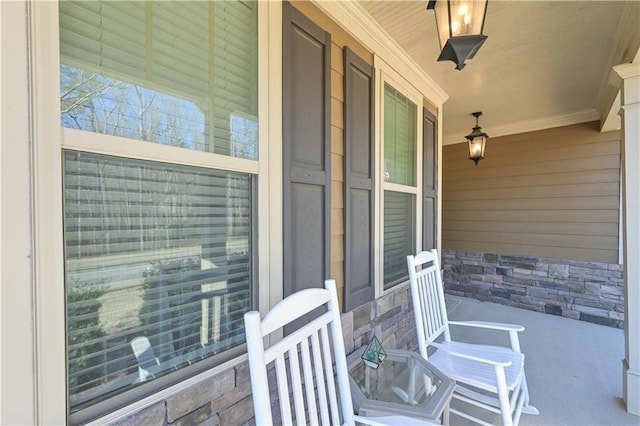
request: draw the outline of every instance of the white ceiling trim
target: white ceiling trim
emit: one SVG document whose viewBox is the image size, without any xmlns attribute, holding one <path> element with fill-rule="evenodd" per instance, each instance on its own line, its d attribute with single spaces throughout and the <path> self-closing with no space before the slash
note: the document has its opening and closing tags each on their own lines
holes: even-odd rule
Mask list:
<svg viewBox="0 0 640 426">
<path fill-rule="evenodd" d="M 612 104 L 608 109 L 607 114 L 601 120 L 601 126 L 600 131 L 603 132 L 618 130 L 621 128 L 621 118 L 619 114 L 620 109 L 621 105 L 621 92 L 622 91 L 618 90 L 615 98 Z"/>
<path fill-rule="evenodd" d="M 400 45 L 395 42 L 365 10 L 355 2 L 347 1 L 327 1 L 313 0 L 314 4 L 373 53 L 382 58 L 431 102 L 440 109 L 449 96 L 406 52 Z"/>
<path fill-rule="evenodd" d="M 486 127 L 482 129 L 492 137 L 496 137 L 535 131 L 551 128 L 572 125 L 587 122 L 600 120 L 599 113 L 594 109 L 590 109 L 574 113 L 540 119 L 531 120 L 495 127 Z M 465 135 L 471 131 L 470 127 L 469 132 L 457 134 L 444 135 L 443 140 L 443 145 L 448 145 L 465 142 Z"/>
</svg>

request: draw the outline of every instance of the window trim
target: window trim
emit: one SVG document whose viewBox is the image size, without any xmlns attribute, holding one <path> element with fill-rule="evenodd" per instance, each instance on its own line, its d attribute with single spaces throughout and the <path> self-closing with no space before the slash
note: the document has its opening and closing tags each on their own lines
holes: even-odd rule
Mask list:
<svg viewBox="0 0 640 426">
<path fill-rule="evenodd" d="M 36 423 L 63 424 L 68 422 L 66 356 L 65 293 L 64 289 L 63 189 L 62 155 L 63 149 L 78 149 L 114 155 L 113 144 L 103 153 L 100 145 L 120 138 L 61 127 L 60 119 L 60 62 L 58 4 L 54 2 L 27 2 L 29 78 L 32 152 L 33 196 L 31 211 L 33 218 L 33 265 L 34 343 L 34 417 Z M 257 260 L 258 304 L 260 311 L 265 312 L 282 298 L 282 260 L 268 254 L 282 252 L 282 242 L 273 231 L 282 228 L 281 210 L 269 207 L 281 205 L 281 129 L 281 94 L 278 89 L 281 78 L 281 61 L 270 61 L 269 57 L 281 57 L 281 4 L 274 2 L 258 2 L 258 40 L 269 40 L 268 45 L 258 44 L 258 93 L 259 161 L 241 159 L 200 152 L 189 152 L 153 143 L 152 154 L 143 154 L 147 143 L 139 141 L 118 154 L 135 158 L 159 161 L 163 158 L 188 165 L 203 165 L 203 156 L 207 167 L 214 168 L 224 159 L 224 169 L 260 175 L 260 186 L 270 190 L 257 190 Z M 127 405 L 93 421 L 101 424 L 114 422 L 161 401 L 191 386 L 243 362 L 247 358 L 244 354 Z M 88 133 L 99 142 L 90 146 L 80 140 Z"/>
<path fill-rule="evenodd" d="M 415 211 L 415 248 L 421 247 L 422 241 L 422 202 L 421 198 L 423 182 L 423 146 L 422 142 L 423 134 L 422 112 L 423 104 L 423 97 L 415 87 L 378 56 L 374 54 L 375 82 L 375 126 L 376 130 L 375 157 L 377 161 L 375 169 L 375 189 L 376 199 L 374 220 L 375 224 L 375 246 L 379 248 L 375 252 L 375 265 L 377 265 L 375 283 L 375 297 L 377 298 L 394 291 L 399 287 L 408 283 L 408 279 L 403 282 L 385 290 L 384 285 L 384 194 L 386 190 L 410 194 L 414 195 Z M 416 105 L 416 187 L 384 182 L 383 176 L 384 170 L 384 92 L 385 82 L 406 97 Z"/>
</svg>

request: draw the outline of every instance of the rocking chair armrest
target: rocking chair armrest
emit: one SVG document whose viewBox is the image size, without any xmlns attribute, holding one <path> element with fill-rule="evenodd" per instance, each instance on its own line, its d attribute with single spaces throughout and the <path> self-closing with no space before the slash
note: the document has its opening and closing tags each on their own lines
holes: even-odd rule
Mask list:
<svg viewBox="0 0 640 426">
<path fill-rule="evenodd" d="M 509 331 L 521 332 L 525 330 L 524 326 L 517 324 L 499 323 L 480 321 L 447 321 L 451 325 L 456 325 L 474 327 L 490 329 L 496 330 Z"/>
<path fill-rule="evenodd" d="M 495 366 L 504 367 L 508 367 L 512 364 L 512 360 L 509 357 L 503 356 L 501 360 L 497 359 L 488 359 L 475 356 L 465 353 L 456 352 L 450 348 L 435 342 L 433 342 L 429 344 L 450 354 L 451 355 L 462 358 L 478 362 Z"/>
<path fill-rule="evenodd" d="M 403 416 L 390 416 L 370 417 L 366 417 L 358 415 L 354 415 L 354 420 L 358 423 L 374 426 L 406 426 L 407 424 L 416 425 L 436 425 L 436 423 L 431 422 L 423 420 L 420 420 Z"/>
</svg>

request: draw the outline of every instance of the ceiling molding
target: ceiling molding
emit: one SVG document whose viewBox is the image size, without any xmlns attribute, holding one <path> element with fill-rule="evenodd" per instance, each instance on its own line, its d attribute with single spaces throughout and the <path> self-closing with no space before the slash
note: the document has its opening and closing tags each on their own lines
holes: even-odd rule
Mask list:
<svg viewBox="0 0 640 426">
<path fill-rule="evenodd" d="M 539 119 L 531 120 L 495 127 L 485 127 L 485 131 L 492 137 L 496 137 L 535 131 L 593 121 L 598 121 L 600 118 L 598 113 L 594 108 L 589 110 L 581 111 L 575 113 Z M 450 145 L 465 142 L 465 137 L 466 133 L 443 135 L 443 145 Z"/>
<path fill-rule="evenodd" d="M 640 62 L 632 62 L 634 63 L 623 64 L 617 65 L 612 68 L 619 77 L 622 81 L 628 78 L 635 77 L 640 75 Z"/>
<path fill-rule="evenodd" d="M 621 128 L 621 118 L 619 114 L 620 109 L 621 105 L 621 91 L 617 89 L 617 94 L 613 102 L 607 112 L 605 116 L 602 117 L 600 131 L 603 132 L 618 130 Z"/>
<path fill-rule="evenodd" d="M 382 58 L 420 92 L 424 96 L 439 108 L 450 96 L 413 60 L 399 44 L 393 40 L 367 12 L 355 1 L 327 1 L 313 0 L 314 4 L 374 54 Z"/>
</svg>

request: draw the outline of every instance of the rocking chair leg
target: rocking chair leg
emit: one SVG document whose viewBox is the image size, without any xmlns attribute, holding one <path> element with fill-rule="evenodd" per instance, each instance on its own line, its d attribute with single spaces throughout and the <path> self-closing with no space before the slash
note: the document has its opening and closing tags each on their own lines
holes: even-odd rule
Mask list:
<svg viewBox="0 0 640 426">
<path fill-rule="evenodd" d="M 533 415 L 539 415 L 539 412 L 537 408 L 531 405 L 530 404 L 529 394 L 528 389 L 526 377 L 526 376 L 523 370 L 523 383 L 524 397 L 525 397 L 524 401 L 524 405 L 522 411 L 523 413 Z"/>
</svg>

